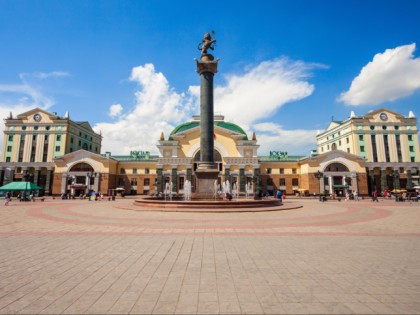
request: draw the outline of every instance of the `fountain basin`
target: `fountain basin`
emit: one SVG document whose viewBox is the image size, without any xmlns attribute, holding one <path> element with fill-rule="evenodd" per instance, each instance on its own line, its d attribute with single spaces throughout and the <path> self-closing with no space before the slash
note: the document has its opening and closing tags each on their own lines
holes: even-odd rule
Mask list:
<svg viewBox="0 0 420 315">
<path fill-rule="evenodd" d="M 137 206 L 151 208 L 162 208 L 166 209 L 170 208 L 179 209 L 195 209 L 198 211 L 203 211 L 203 209 L 220 212 L 230 212 L 234 209 L 238 209 L 235 211 L 240 211 L 243 209 L 270 208 L 283 206 L 282 205 L 281 201 L 276 199 L 264 199 L 260 200 L 244 199 L 235 199 L 230 201 L 226 200 L 204 200 L 202 199 L 186 201 L 182 200 L 166 200 L 147 197 L 145 198 L 135 200 L 134 203 Z"/>
</svg>

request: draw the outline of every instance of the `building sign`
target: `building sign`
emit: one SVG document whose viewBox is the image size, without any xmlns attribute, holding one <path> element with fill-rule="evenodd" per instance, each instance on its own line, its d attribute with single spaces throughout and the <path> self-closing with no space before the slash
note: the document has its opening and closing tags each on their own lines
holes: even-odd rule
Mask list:
<svg viewBox="0 0 420 315">
<path fill-rule="evenodd" d="M 279 151 L 270 151 L 270 158 L 281 160 L 284 160 L 288 158 L 288 154 L 287 152 Z"/>
<path fill-rule="evenodd" d="M 150 152 L 148 151 L 130 151 L 130 156 L 134 158 L 141 159 L 149 159 L 150 155 Z"/>
</svg>

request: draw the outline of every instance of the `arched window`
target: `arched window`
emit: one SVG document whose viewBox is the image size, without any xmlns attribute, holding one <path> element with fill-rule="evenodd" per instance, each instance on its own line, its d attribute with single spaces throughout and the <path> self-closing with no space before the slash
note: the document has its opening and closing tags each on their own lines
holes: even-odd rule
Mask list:
<svg viewBox="0 0 420 315">
<path fill-rule="evenodd" d="M 333 143 L 331 147 L 332 150 L 336 150 L 336 143 Z"/>
<path fill-rule="evenodd" d="M 333 172 L 349 172 L 349 169 L 344 165 L 340 163 L 332 163 L 326 167 L 326 171 Z"/>
<path fill-rule="evenodd" d="M 222 162 L 222 158 L 220 154 L 217 150 L 214 150 L 213 156 L 214 162 Z M 200 150 L 199 150 L 194 157 L 194 162 L 200 162 Z"/>
<path fill-rule="evenodd" d="M 126 174 L 125 168 L 121 168 L 120 170 L 120 174 Z"/>
<path fill-rule="evenodd" d="M 70 170 L 70 172 L 93 172 L 94 170 L 92 166 L 86 163 L 82 163 L 84 162 L 74 165 Z"/>
<path fill-rule="evenodd" d="M 85 142 L 84 144 L 83 142 L 82 149 L 87 150 L 88 150 L 88 146 Z"/>
</svg>

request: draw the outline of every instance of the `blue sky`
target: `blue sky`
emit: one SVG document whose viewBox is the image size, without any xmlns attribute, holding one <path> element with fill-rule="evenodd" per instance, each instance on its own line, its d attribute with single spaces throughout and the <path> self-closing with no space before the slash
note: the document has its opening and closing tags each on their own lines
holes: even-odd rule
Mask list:
<svg viewBox="0 0 420 315">
<path fill-rule="evenodd" d="M 217 42 L 214 54 L 219 59 L 219 72 L 215 77 L 215 111 L 225 115 L 226 120 L 240 124 L 250 135 L 255 131 L 260 144 L 260 155 L 276 150 L 305 155 L 316 147 L 315 138 L 317 130 L 324 130 L 331 119 L 345 120 L 353 110 L 358 116 L 383 106 L 408 116 L 410 110 L 420 116 L 420 62 L 418 48 L 420 37 L 420 1 L 211 1 L 208 6 L 196 1 L 38 1 L 0 0 L 0 116 L 5 117 L 11 110 L 15 115 L 36 106 L 64 115 L 67 110 L 73 120 L 87 120 L 104 135 L 103 150 L 118 154 L 127 153 L 131 150 L 149 150 L 153 152 L 161 131 L 167 135 L 177 124 L 190 120 L 191 115 L 197 114 L 199 77 L 195 71 L 195 59 L 200 56 L 197 46 L 205 33 L 215 29 Z"/>
</svg>

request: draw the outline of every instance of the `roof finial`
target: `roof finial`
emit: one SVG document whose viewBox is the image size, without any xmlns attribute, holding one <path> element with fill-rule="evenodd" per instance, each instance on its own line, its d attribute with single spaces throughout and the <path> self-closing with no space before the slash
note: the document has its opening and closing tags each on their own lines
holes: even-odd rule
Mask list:
<svg viewBox="0 0 420 315">
<path fill-rule="evenodd" d="M 254 141 L 256 141 L 257 140 L 255 132 L 253 132 L 252 139 Z"/>
<path fill-rule="evenodd" d="M 351 111 L 350 118 L 355 118 L 356 116 L 354 112 L 355 111 Z"/>
<path fill-rule="evenodd" d="M 160 137 L 160 141 L 164 141 L 164 134 L 162 130 Z"/>
<path fill-rule="evenodd" d="M 409 111 L 408 119 L 409 118 L 415 118 L 415 116 L 413 112 L 414 111 Z"/>
</svg>

